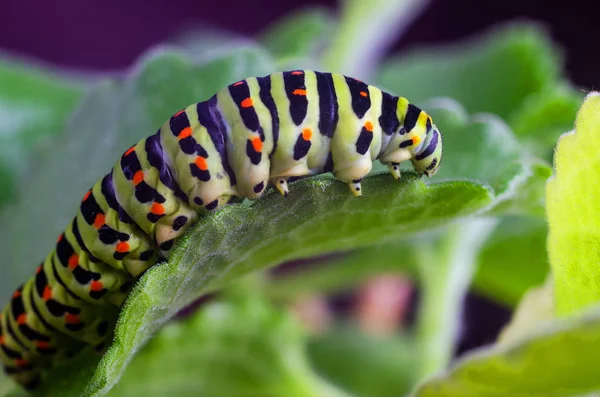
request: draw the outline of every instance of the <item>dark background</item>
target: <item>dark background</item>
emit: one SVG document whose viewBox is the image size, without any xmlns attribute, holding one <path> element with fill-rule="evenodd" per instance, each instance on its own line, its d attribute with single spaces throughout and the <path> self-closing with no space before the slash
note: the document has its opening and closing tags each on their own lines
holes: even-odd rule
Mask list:
<svg viewBox="0 0 600 397">
<path fill-rule="evenodd" d="M 338 2 L 333 0 L 295 2 L 278 0 L 260 1 L 237 0 L 221 1 L 179 0 L 109 0 L 100 1 L 64 0 L 56 2 L 42 2 L 38 0 L 25 0 L 10 2 L 4 0 L 0 14 L 0 50 L 6 50 L 55 65 L 100 71 L 113 70 L 129 67 L 137 57 L 154 44 L 165 41 L 189 27 L 217 27 L 252 37 L 271 22 L 298 7 L 319 4 L 335 8 Z M 598 18 L 591 0 L 552 1 L 518 0 L 489 1 L 481 0 L 433 0 L 428 8 L 411 26 L 401 39 L 397 40 L 392 51 L 399 52 L 421 45 L 447 43 L 476 34 L 498 23 L 518 19 L 529 19 L 543 23 L 553 38 L 563 50 L 566 63 L 566 75 L 587 91 L 599 87 L 596 77 L 600 68 L 600 56 L 596 50 L 598 37 Z M 469 296 L 465 306 L 465 320 L 458 352 L 493 341 L 501 326 L 508 321 L 511 312 L 477 296 Z"/>
<path fill-rule="evenodd" d="M 335 8 L 339 2 L 335 0 L 286 1 L 278 0 L 254 1 L 240 0 L 205 1 L 199 0 L 63 0 L 56 2 L 44 2 L 37 0 L 3 1 L 0 14 L 0 49 L 10 50 L 63 66 L 81 67 L 95 70 L 116 69 L 129 66 L 144 50 L 156 43 L 167 40 L 186 27 L 209 25 L 248 35 L 254 35 L 271 22 L 295 8 L 319 4 Z M 568 76 L 576 83 L 590 89 L 597 86 L 595 75 L 600 68 L 600 55 L 596 52 L 598 33 L 598 18 L 592 0 L 549 1 L 531 0 L 508 0 L 496 1 L 474 0 L 433 0 L 428 8 L 413 24 L 403 38 L 395 43 L 394 51 L 401 51 L 414 46 L 427 43 L 445 43 L 474 34 L 496 23 L 517 18 L 528 18 L 545 23 L 553 37 L 565 50 Z"/>
</svg>

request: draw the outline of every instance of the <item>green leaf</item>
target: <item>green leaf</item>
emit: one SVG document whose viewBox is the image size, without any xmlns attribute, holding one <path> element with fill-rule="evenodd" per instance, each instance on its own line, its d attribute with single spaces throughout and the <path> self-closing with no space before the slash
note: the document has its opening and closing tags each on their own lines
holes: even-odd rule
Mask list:
<svg viewBox="0 0 600 397">
<path fill-rule="evenodd" d="M 425 107 L 442 132 L 444 141 L 444 152 L 440 169 L 432 180 L 464 179 L 476 181 L 488 185 L 495 191 L 496 197 L 494 204 L 496 213 L 503 213 L 509 210 L 514 212 L 540 214 L 543 210 L 543 190 L 546 179 L 551 173 L 550 166 L 534 158 L 517 140 L 508 125 L 498 117 L 490 114 L 481 113 L 468 117 L 464 109 L 454 101 L 447 99 L 437 99 L 426 102 Z"/>
<path fill-rule="evenodd" d="M 547 230 L 546 221 L 542 218 L 512 216 L 503 218 L 495 229 L 477 257 L 478 269 L 473 281 L 473 287 L 476 292 L 493 300 L 514 307 L 528 289 L 543 282 L 548 272 L 548 257 L 546 248 Z"/>
<path fill-rule="evenodd" d="M 136 285 L 124 307 L 116 329 L 114 342 L 101 361 L 83 396 L 102 396 L 115 385 L 128 362 L 162 324 L 198 297 L 254 270 L 264 269 L 287 260 L 315 255 L 330 251 L 371 244 L 380 239 L 392 239 L 439 225 L 470 213 L 489 203 L 490 197 L 486 189 L 467 182 L 447 182 L 428 186 L 412 178 L 398 184 L 388 174 L 365 178 L 365 196 L 361 199 L 355 199 L 344 184 L 326 177 L 321 177 L 295 182 L 291 196 L 286 199 L 275 193 L 268 195 L 251 206 L 232 205 L 201 219 L 176 248 L 168 264 L 152 267 Z M 64 384 L 49 384 L 48 395 L 54 395 L 64 389 Z M 77 383 L 70 385 L 71 389 L 81 391 L 86 378 L 78 377 Z M 85 369 L 81 364 L 63 372 L 75 373 Z M 295 241 L 291 251 L 286 241 Z M 435 209 L 432 213 L 426 213 L 425 208 Z M 387 209 L 384 216 L 382 208 Z"/>
<path fill-rule="evenodd" d="M 418 356 L 413 340 L 404 335 L 397 335 L 382 337 L 370 335 L 348 326 L 330 331 L 326 334 L 318 336 L 308 343 L 308 352 L 312 363 L 316 370 L 332 382 L 354 393 L 358 396 L 371 397 L 384 397 L 405 395 L 412 387 L 416 380 L 416 368 L 418 364 Z"/>
<path fill-rule="evenodd" d="M 154 51 L 146 56 L 124 81 L 104 81 L 94 87 L 69 122 L 65 132 L 36 153 L 36 169 L 22 185 L 22 199 L 4 209 L 0 216 L 0 248 L 6 255 L 0 279 L 0 303 L 4 303 L 13 289 L 31 275 L 36 266 L 53 247 L 53 242 L 72 218 L 82 196 L 99 177 L 109 171 L 124 151 L 133 144 L 156 131 L 171 114 L 192 103 L 207 99 L 220 89 L 233 81 L 250 76 L 268 74 L 274 70 L 270 58 L 255 46 L 217 53 L 214 58 L 195 64 L 181 53 L 163 50 Z"/>
<path fill-rule="evenodd" d="M 398 57 L 393 58 L 383 63 L 377 82 L 381 85 L 407 98 L 412 102 L 420 102 L 433 97 L 446 96 L 455 99 L 464 105 L 469 113 L 488 112 L 498 115 L 507 120 L 511 120 L 514 112 L 524 104 L 530 95 L 534 94 L 555 83 L 559 77 L 561 59 L 546 33 L 535 25 L 513 23 L 467 41 L 442 47 L 420 49 Z"/>
<path fill-rule="evenodd" d="M 567 315 L 600 301 L 600 271 L 598 267 L 600 260 L 600 214 L 597 210 L 597 203 L 600 196 L 600 138 L 600 93 L 595 92 L 587 96 L 577 116 L 575 130 L 563 135 L 559 140 L 555 154 L 555 177 L 547 183 L 547 213 L 549 228 L 548 247 L 555 288 L 556 310 L 558 315 Z"/>
<path fill-rule="evenodd" d="M 444 142 L 444 151 L 441 168 L 431 180 L 444 181 L 460 179 L 474 181 L 489 187 L 495 191 L 494 199 L 484 211 L 494 206 L 494 213 L 501 214 L 508 212 L 540 214 L 543 210 L 543 202 L 541 198 L 547 177 L 551 171 L 550 167 L 542 163 L 532 163 L 529 159 L 529 155 L 516 140 L 509 127 L 496 116 L 482 114 L 469 117 L 459 104 L 449 99 L 429 101 L 426 108 L 442 131 Z M 394 271 L 418 275 L 415 256 L 416 250 L 413 240 L 401 240 L 388 244 L 381 244 L 363 249 L 335 260 L 330 265 L 291 273 L 266 286 L 271 296 L 279 298 L 290 298 L 316 291 L 326 291 L 331 292 L 355 286 L 367 277 L 382 272 Z M 374 174 L 383 171 L 387 168 L 377 162 L 374 166 Z"/>
<path fill-rule="evenodd" d="M 288 313 L 279 310 L 255 296 L 247 295 L 240 299 L 208 303 L 189 319 L 167 325 L 132 361 L 120 382 L 107 396 L 113 397 L 138 395 L 167 396 L 196 396 L 211 397 L 288 396 L 292 397 L 345 396 L 342 392 L 327 384 L 311 371 L 304 348 L 305 339 L 300 326 Z"/>
<path fill-rule="evenodd" d="M 515 133 L 522 142 L 526 143 L 533 153 L 545 159 L 551 160 L 553 150 L 557 140 L 561 134 L 572 129 L 573 122 L 584 96 L 583 92 L 573 89 L 569 83 L 564 82 L 551 85 L 536 93 L 529 96 L 520 107 L 511 113 L 508 123 L 512 126 Z"/>
<path fill-rule="evenodd" d="M 523 162 L 524 171 L 521 178 L 516 182 L 512 189 L 510 200 L 506 200 L 498 204 L 490 213 L 497 215 L 508 215 L 535 216 L 541 219 L 545 218 L 545 194 L 546 182 L 552 175 L 552 168 L 546 162 L 536 159 L 525 159 Z"/>
<path fill-rule="evenodd" d="M 251 207 L 241 205 L 225 207 L 217 213 L 202 219 L 185 237 L 168 263 L 151 269 L 136 286 L 122 312 L 113 345 L 104 357 L 86 395 L 100 396 L 114 384 L 130 357 L 151 335 L 164 322 L 176 312 L 206 292 L 212 291 L 249 272 L 267 268 L 285 261 L 371 244 L 380 240 L 392 239 L 439 225 L 470 213 L 489 203 L 490 197 L 486 189 L 467 182 L 447 182 L 428 186 L 411 178 L 399 185 L 386 174 L 365 179 L 365 197 L 357 200 L 350 194 L 345 184 L 323 177 L 297 182 L 292 190 L 292 195 L 286 199 L 275 192 L 258 201 Z M 284 242 L 294 241 L 293 250 Z"/>
<path fill-rule="evenodd" d="M 84 93 L 85 87 L 82 83 L 67 80 L 47 70 L 38 67 L 26 66 L 6 57 L 0 64 L 0 133 L 0 206 L 14 196 L 16 182 L 27 166 L 33 146 L 45 138 L 55 135 L 63 128 L 65 122 Z"/>
<path fill-rule="evenodd" d="M 558 397 L 575 396 L 600 390 L 600 379 L 597 373 L 597 363 L 600 356 L 600 308 L 595 306 L 581 315 L 577 315 L 551 323 L 546 322 L 538 323 L 535 331 L 527 336 L 492 348 L 481 349 L 462 358 L 448 371 L 426 381 L 415 390 L 414 397 L 470 397 L 481 396 L 492 397 L 499 396 Z"/>
<path fill-rule="evenodd" d="M 332 14 L 331 10 L 324 7 L 312 6 L 308 8 L 295 11 L 267 27 L 260 35 L 260 40 L 277 60 L 279 69 L 284 70 L 303 68 L 310 69 L 318 69 L 317 57 L 330 43 L 332 35 L 337 27 L 337 23 Z"/>
</svg>

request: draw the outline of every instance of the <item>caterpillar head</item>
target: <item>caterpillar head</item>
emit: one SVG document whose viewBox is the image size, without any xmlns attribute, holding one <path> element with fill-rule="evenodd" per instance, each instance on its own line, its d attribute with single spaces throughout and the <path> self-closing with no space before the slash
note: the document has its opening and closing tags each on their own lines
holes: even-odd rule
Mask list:
<svg viewBox="0 0 600 397">
<path fill-rule="evenodd" d="M 425 174 L 429 177 L 433 176 L 437 171 L 440 165 L 442 158 L 442 137 L 440 131 L 435 125 L 431 125 L 431 128 L 428 129 L 422 142 L 415 152 L 415 153 L 411 160 L 414 169 L 421 175 Z"/>
</svg>

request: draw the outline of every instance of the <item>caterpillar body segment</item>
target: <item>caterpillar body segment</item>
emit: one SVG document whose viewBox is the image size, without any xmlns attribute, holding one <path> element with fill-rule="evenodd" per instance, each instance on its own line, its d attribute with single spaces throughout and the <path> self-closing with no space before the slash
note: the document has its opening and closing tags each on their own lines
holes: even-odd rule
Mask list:
<svg viewBox="0 0 600 397">
<path fill-rule="evenodd" d="M 0 316 L 0 358 L 7 374 L 28 389 L 39 385 L 43 370 L 52 360 L 74 354 L 86 343 L 101 351 L 106 344 L 117 315 L 134 282 L 161 258 L 167 258 L 174 244 L 200 216 L 232 202 L 260 198 L 271 184 L 283 195 L 289 195 L 288 180 L 329 172 L 346 183 L 356 196 L 362 195 L 361 182 L 376 159 L 387 165 L 394 178 L 401 179 L 399 163 L 410 160 L 418 174 L 431 176 L 439 169 L 442 153 L 442 136 L 429 115 L 403 98 L 389 94 L 363 82 L 343 75 L 305 70 L 294 70 L 234 82 L 205 101 L 190 105 L 174 114 L 156 132 L 129 148 L 109 172 L 85 193 L 75 217 L 58 239 L 55 248 L 40 265 L 35 276 L 16 291 Z"/>
</svg>

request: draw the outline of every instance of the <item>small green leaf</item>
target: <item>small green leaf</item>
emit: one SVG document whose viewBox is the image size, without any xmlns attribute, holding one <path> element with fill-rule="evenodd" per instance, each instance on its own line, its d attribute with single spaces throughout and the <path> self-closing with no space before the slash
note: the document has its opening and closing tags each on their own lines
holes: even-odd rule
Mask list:
<svg viewBox="0 0 600 397">
<path fill-rule="evenodd" d="M 433 97 L 446 96 L 455 99 L 464 105 L 469 113 L 482 112 L 492 113 L 510 121 L 516 109 L 520 108 L 531 94 L 535 94 L 558 80 L 560 69 L 560 58 L 546 33 L 535 25 L 527 24 L 511 24 L 498 29 L 494 29 L 485 35 L 460 43 L 436 48 L 420 49 L 384 62 L 377 82 L 383 87 L 390 89 L 414 102 L 420 102 Z"/>
<path fill-rule="evenodd" d="M 543 282 L 548 271 L 548 257 L 546 249 L 547 230 L 546 221 L 542 218 L 512 216 L 503 218 L 486 243 L 477 257 L 478 269 L 473 281 L 473 287 L 478 293 L 498 302 L 514 307 L 528 289 Z"/>
<path fill-rule="evenodd" d="M 600 194 L 600 123 L 600 93 L 591 93 L 586 98 L 577 116 L 574 131 L 564 134 L 559 140 L 555 154 L 555 162 L 556 176 L 547 183 L 547 213 L 549 228 L 548 247 L 555 288 L 556 310 L 558 315 L 568 315 L 600 300 L 600 249 L 600 213 L 597 205 Z"/>
<path fill-rule="evenodd" d="M 432 180 L 466 179 L 485 184 L 494 189 L 496 196 L 494 213 L 499 214 L 509 212 L 541 215 L 543 211 L 543 191 L 546 180 L 551 172 L 550 166 L 535 158 L 519 143 L 508 125 L 498 117 L 490 114 L 481 113 L 468 117 L 464 109 L 454 101 L 444 98 L 427 101 L 424 106 L 443 133 L 444 151 L 440 169 Z"/>
<path fill-rule="evenodd" d="M 385 397 L 405 395 L 411 389 L 415 382 L 418 355 L 413 340 L 404 335 L 397 335 L 382 337 L 370 335 L 349 326 L 342 328 L 335 329 L 310 341 L 308 348 L 309 357 L 316 370 L 332 382 L 362 397 Z"/>
<path fill-rule="evenodd" d="M 165 396 L 242 397 L 256 396 L 265 397 L 313 397 L 346 396 L 328 385 L 311 370 L 304 348 L 305 338 L 298 323 L 288 314 L 275 308 L 255 296 L 248 295 L 241 299 L 208 303 L 189 319 L 167 325 L 132 361 L 120 382 L 107 396 L 113 397 L 139 395 Z"/>
<path fill-rule="evenodd" d="M 330 9 L 324 7 L 312 6 L 313 7 L 295 11 L 267 27 L 260 35 L 260 40 L 277 60 L 279 64 L 279 69 L 283 70 L 304 68 L 311 69 L 318 69 L 316 58 L 329 44 L 337 24 Z"/>
<path fill-rule="evenodd" d="M 52 136 L 61 131 L 67 119 L 84 93 L 85 87 L 82 83 L 67 80 L 55 74 L 41 68 L 23 65 L 5 58 L 0 64 L 0 202 L 0 206 L 15 194 L 15 184 L 20 176 L 27 167 L 33 146 L 45 138 Z"/>
<path fill-rule="evenodd" d="M 551 160 L 552 153 L 557 140 L 562 133 L 572 129 L 573 122 L 584 96 L 583 92 L 573 89 L 569 83 L 564 82 L 551 85 L 536 93 L 529 96 L 519 108 L 514 110 L 507 121 L 521 141 L 525 143 L 531 148 L 533 153 L 545 159 Z"/>
<path fill-rule="evenodd" d="M 426 381 L 417 388 L 413 397 L 471 397 L 481 396 L 492 397 L 517 396 L 540 397 L 561 397 L 576 396 L 600 390 L 600 378 L 597 373 L 597 363 L 600 356 L 600 308 L 595 306 L 581 315 L 576 315 L 553 323 L 543 322 L 537 324 L 537 329 L 525 337 L 490 348 L 484 348 L 464 356 L 448 371 Z"/>
</svg>

